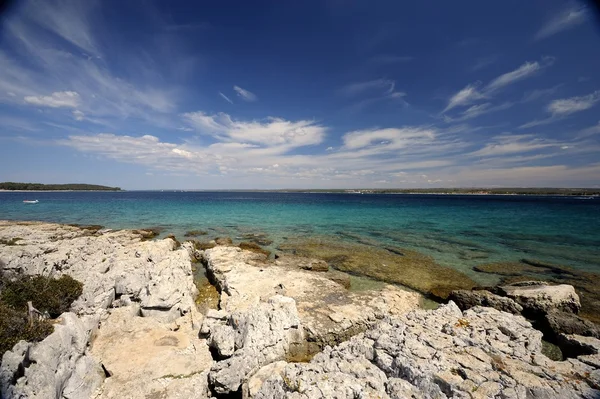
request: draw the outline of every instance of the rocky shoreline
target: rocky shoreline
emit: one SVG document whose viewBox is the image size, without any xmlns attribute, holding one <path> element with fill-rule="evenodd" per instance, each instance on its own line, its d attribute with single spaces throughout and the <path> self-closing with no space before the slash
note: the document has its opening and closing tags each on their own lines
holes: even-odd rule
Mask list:
<svg viewBox="0 0 600 399">
<path fill-rule="evenodd" d="M 600 343 L 597 325 L 579 317 L 580 300 L 572 286 L 518 283 L 491 290 L 454 290 L 449 303 L 434 310 L 421 309 L 422 295 L 386 284 L 375 290 L 348 291 L 349 275 L 330 269 L 327 262 L 308 256 L 281 254 L 273 260 L 263 252 L 242 249 L 223 239 L 204 247 L 172 238 L 150 241 L 148 231 L 116 231 L 45 223 L 0 221 L 0 271 L 7 276 L 23 274 L 59 277 L 65 274 L 83 282 L 83 294 L 54 323 L 54 332 L 39 343 L 20 342 L 3 356 L 0 371 L 0 397 L 5 398 L 207 398 L 211 397 L 290 398 L 600 398 Z M 194 283 L 194 268 L 203 267 L 219 294 L 217 307 L 200 313 L 197 306 L 198 289 Z M 542 353 L 543 334 L 560 344 L 565 360 L 552 360 Z"/>
</svg>

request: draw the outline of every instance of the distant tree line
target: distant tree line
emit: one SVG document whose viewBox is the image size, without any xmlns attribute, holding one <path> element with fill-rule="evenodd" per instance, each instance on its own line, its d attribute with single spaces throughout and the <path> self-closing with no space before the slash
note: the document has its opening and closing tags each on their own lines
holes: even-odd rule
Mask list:
<svg viewBox="0 0 600 399">
<path fill-rule="evenodd" d="M 86 191 L 121 191 L 121 187 L 111 187 L 99 185 L 87 184 L 52 184 L 30 183 L 8 182 L 2 182 L 0 185 L 0 190 L 12 190 L 35 191 L 69 190 Z"/>
</svg>

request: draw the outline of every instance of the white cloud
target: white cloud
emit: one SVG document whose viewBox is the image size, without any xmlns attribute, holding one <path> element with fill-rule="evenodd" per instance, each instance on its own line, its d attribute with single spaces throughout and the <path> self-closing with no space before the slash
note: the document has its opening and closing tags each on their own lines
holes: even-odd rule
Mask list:
<svg viewBox="0 0 600 399">
<path fill-rule="evenodd" d="M 249 102 L 253 102 L 258 100 L 257 96 L 251 92 L 242 88 L 238 86 L 233 86 L 233 88 L 237 93 L 238 96 L 244 100 Z"/>
<path fill-rule="evenodd" d="M 563 99 L 554 100 L 548 105 L 547 110 L 554 115 L 561 116 L 565 116 L 577 112 L 583 111 L 593 107 L 600 99 L 600 90 L 585 96 L 574 97 Z"/>
<path fill-rule="evenodd" d="M 214 136 L 222 140 L 240 143 L 255 143 L 268 146 L 276 146 L 283 145 L 292 147 L 319 144 L 324 138 L 326 128 L 317 124 L 313 121 L 302 120 L 293 122 L 278 118 L 269 117 L 264 121 L 235 121 L 228 114 L 222 113 L 211 115 L 199 111 L 183 114 L 183 117 L 193 126 L 197 128 L 200 132 Z"/>
<path fill-rule="evenodd" d="M 528 122 L 518 127 L 521 129 L 525 129 L 537 126 L 546 125 L 563 119 L 574 113 L 584 111 L 593 107 L 600 99 L 600 91 L 596 91 L 588 95 L 555 100 L 548 104 L 546 111 L 552 114 L 548 118 L 535 120 Z"/>
<path fill-rule="evenodd" d="M 442 112 L 442 114 L 447 112 L 456 107 L 469 105 L 481 100 L 492 98 L 496 91 L 507 86 L 519 81 L 533 76 L 543 69 L 552 65 L 555 59 L 552 57 L 543 57 L 540 62 L 526 62 L 517 69 L 499 76 L 494 79 L 480 91 L 478 88 L 482 83 L 478 82 L 468 85 L 450 98 L 447 106 Z M 471 112 L 475 112 L 476 116 L 484 109 L 492 105 L 482 105 L 478 108 L 472 108 Z M 505 107 L 500 109 L 507 109 L 506 103 L 498 107 Z"/>
<path fill-rule="evenodd" d="M 505 134 L 493 138 L 491 142 L 486 144 L 483 148 L 469 154 L 469 156 L 478 157 L 488 157 L 503 156 L 508 154 L 525 153 L 539 150 L 551 147 L 559 147 L 563 144 L 553 141 L 536 137 L 532 135 L 513 135 Z"/>
<path fill-rule="evenodd" d="M 231 99 L 221 92 L 217 93 L 219 94 L 222 99 L 223 97 L 223 99 L 231 104 L 233 104 L 233 101 Z"/>
<path fill-rule="evenodd" d="M 458 122 L 467 120 L 475 118 L 481 115 L 495 112 L 511 108 L 514 104 L 510 102 L 506 102 L 502 104 L 494 106 L 491 102 L 474 105 L 473 105 L 462 112 L 461 116 L 454 118 L 444 116 L 444 120 L 447 122 Z"/>
<path fill-rule="evenodd" d="M 552 65 L 555 60 L 551 57 L 544 57 L 541 63 L 537 62 L 526 62 L 515 70 L 504 74 L 491 81 L 486 87 L 487 92 L 499 89 L 503 87 L 532 76 L 539 72 L 543 68 Z"/>
<path fill-rule="evenodd" d="M 46 1 L 24 1 L 25 6 L 23 12 L 29 18 L 47 31 L 76 46 L 90 55 L 99 55 L 99 50 L 91 32 L 91 18 L 94 13 L 95 2 L 91 1 L 87 2 L 83 2 L 75 0 L 61 0 L 54 3 Z"/>
<path fill-rule="evenodd" d="M 534 38 L 536 40 L 544 39 L 563 31 L 577 26 L 583 23 L 587 20 L 587 10 L 584 6 L 579 8 L 573 8 L 563 11 L 545 24 L 536 34 Z"/>
<path fill-rule="evenodd" d="M 90 18 L 94 5 L 90 2 L 77 2 L 59 1 L 55 3 L 24 1 L 25 5 L 7 18 L 4 28 L 5 44 L 0 51 L 0 101 L 19 104 L 25 98 L 27 103 L 43 106 L 76 108 L 85 114 L 87 120 L 111 126 L 107 118 L 120 118 L 134 117 L 150 122 L 155 126 L 167 126 L 165 114 L 174 110 L 178 89 L 173 83 L 168 88 L 156 69 L 160 62 L 149 60 L 146 52 L 131 50 L 119 65 L 121 74 L 132 76 L 135 82 L 114 75 L 107 60 L 98 55 L 102 51 L 92 32 L 104 32 L 99 29 L 93 30 Z M 79 99 L 69 98 L 56 89 L 68 87 L 70 92 L 78 93 Z M 172 52 L 173 58 L 178 58 L 176 53 Z M 48 96 L 39 93 L 55 93 Z M 170 60 L 173 65 L 180 63 Z"/>
<path fill-rule="evenodd" d="M 349 150 L 359 149 L 371 146 L 382 146 L 389 150 L 397 149 L 412 145 L 416 142 L 430 141 L 435 138 L 436 133 L 434 129 L 415 128 L 389 128 L 385 129 L 376 129 L 356 131 L 347 133 L 342 137 L 344 144 L 344 149 Z"/>
<path fill-rule="evenodd" d="M 475 101 L 480 100 L 486 98 L 477 89 L 479 83 L 468 85 L 464 88 L 452 96 L 449 100 L 448 104 L 442 112 L 442 114 L 458 106 L 462 106 L 470 104 Z"/>
<path fill-rule="evenodd" d="M 78 110 L 74 110 L 73 112 L 72 110 L 73 117 L 74 115 L 75 120 L 80 121 L 84 120 L 85 116 L 86 115 L 82 112 Z"/>
<path fill-rule="evenodd" d="M 77 92 L 69 91 L 64 91 L 62 92 L 55 92 L 48 96 L 25 96 L 24 101 L 29 104 L 40 106 L 56 108 L 61 107 L 77 108 L 80 104 L 80 97 Z"/>
</svg>

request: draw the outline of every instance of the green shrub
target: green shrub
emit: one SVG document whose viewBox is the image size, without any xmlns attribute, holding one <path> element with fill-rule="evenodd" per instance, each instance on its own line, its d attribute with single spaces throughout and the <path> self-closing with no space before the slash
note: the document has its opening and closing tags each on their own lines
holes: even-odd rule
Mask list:
<svg viewBox="0 0 600 399">
<path fill-rule="evenodd" d="M 67 275 L 64 275 L 57 279 L 41 276 L 22 276 L 13 281 L 5 282 L 4 286 L 0 295 L 0 300 L 7 306 L 19 311 L 27 312 L 27 302 L 31 301 L 34 307 L 43 313 L 47 311 L 51 318 L 57 318 L 61 313 L 68 311 L 72 303 L 81 295 L 83 286 L 80 282 Z"/>
<path fill-rule="evenodd" d="M 16 310 L 0 302 L 0 359 L 5 352 L 12 349 L 15 344 L 21 340 L 25 340 L 31 342 L 41 341 L 46 337 L 53 332 L 53 326 L 49 321 L 45 320 L 40 321 L 36 320 L 30 325 L 26 311 Z"/>
</svg>

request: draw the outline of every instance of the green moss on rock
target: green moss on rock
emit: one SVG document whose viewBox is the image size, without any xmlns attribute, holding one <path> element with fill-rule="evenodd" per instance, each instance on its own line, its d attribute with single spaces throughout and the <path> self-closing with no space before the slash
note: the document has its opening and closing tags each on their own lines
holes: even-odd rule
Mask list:
<svg viewBox="0 0 600 399">
<path fill-rule="evenodd" d="M 264 254 L 268 257 L 270 256 L 271 252 L 265 249 L 264 249 L 257 244 L 253 242 L 242 242 L 238 245 L 241 249 L 250 251 L 256 253 Z"/>
<path fill-rule="evenodd" d="M 367 276 L 382 281 L 400 284 L 437 298 L 446 299 L 451 291 L 459 289 L 470 289 L 478 285 L 466 275 L 454 269 L 437 264 L 431 257 L 409 249 L 399 248 L 394 252 L 375 246 L 358 243 L 349 243 L 339 240 L 312 238 L 308 239 L 290 240 L 278 248 L 284 251 L 291 252 L 302 256 L 311 257 L 325 260 L 335 269 L 354 274 Z"/>
</svg>

